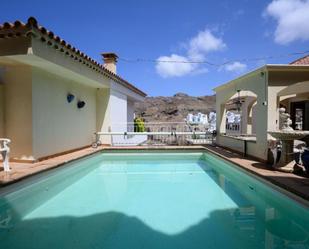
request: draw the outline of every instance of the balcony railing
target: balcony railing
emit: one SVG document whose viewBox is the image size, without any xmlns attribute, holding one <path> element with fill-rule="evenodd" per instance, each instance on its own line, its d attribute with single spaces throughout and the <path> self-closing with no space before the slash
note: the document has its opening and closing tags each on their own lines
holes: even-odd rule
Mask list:
<svg viewBox="0 0 309 249">
<path fill-rule="evenodd" d="M 214 139 L 214 133 L 210 132 L 207 125 L 191 125 L 184 122 L 152 122 L 150 123 L 144 123 L 144 132 L 137 132 L 138 129 L 135 127 L 134 123 L 121 123 L 113 124 L 109 127 L 109 131 L 105 132 L 100 132 L 96 133 L 98 142 L 102 136 L 111 136 L 111 145 L 116 146 L 134 146 L 138 145 L 145 146 L 176 145 L 204 144 L 213 143 Z"/>
</svg>

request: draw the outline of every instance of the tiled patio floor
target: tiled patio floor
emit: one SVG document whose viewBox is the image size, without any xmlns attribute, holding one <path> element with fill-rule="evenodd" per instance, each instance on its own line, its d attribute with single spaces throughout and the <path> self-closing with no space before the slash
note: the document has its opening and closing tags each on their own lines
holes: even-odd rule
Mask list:
<svg viewBox="0 0 309 249">
<path fill-rule="evenodd" d="M 91 148 L 91 147 L 63 155 L 59 156 L 35 163 L 10 163 L 12 170 L 9 172 L 0 171 L 0 187 L 13 183 L 29 176 L 34 175 L 47 170 L 58 167 L 68 162 L 105 150 L 132 150 L 136 149 L 141 150 L 149 150 L 158 149 L 162 150 L 166 149 L 173 150 L 203 150 L 205 149 L 227 160 L 252 173 L 261 177 L 270 182 L 295 194 L 305 200 L 309 201 L 309 178 L 289 173 L 280 172 L 269 169 L 266 165 L 253 159 L 244 158 L 239 154 L 232 152 L 222 148 L 209 145 L 204 146 L 206 147 L 198 146 L 167 146 L 145 147 L 100 147 L 96 149 Z"/>
<path fill-rule="evenodd" d="M 4 172 L 2 167 L 0 170 L 0 187 L 7 185 L 20 180 L 29 176 L 54 168 L 59 167 L 64 164 L 71 161 L 93 154 L 98 152 L 102 150 L 102 148 L 93 149 L 92 146 L 88 148 L 82 149 L 74 152 L 59 156 L 48 159 L 34 163 L 24 163 L 10 162 L 11 172 Z"/>
</svg>

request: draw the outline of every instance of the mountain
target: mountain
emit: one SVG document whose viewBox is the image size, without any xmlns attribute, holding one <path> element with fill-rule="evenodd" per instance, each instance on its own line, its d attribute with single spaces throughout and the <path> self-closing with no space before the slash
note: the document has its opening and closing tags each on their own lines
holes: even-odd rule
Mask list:
<svg viewBox="0 0 309 249">
<path fill-rule="evenodd" d="M 188 113 L 196 114 L 199 112 L 206 114 L 212 111 L 215 111 L 215 95 L 209 96 L 202 96 L 198 97 L 190 96 L 184 93 L 178 93 L 171 97 L 146 97 L 144 101 L 135 103 L 135 115 L 144 118 L 146 122 L 182 122 L 186 117 Z"/>
</svg>

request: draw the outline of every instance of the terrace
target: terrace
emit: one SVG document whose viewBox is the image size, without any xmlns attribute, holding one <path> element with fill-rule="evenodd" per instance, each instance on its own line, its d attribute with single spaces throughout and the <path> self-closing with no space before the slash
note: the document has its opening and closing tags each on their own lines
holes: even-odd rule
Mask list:
<svg viewBox="0 0 309 249">
<path fill-rule="evenodd" d="M 35 242 L 39 248 L 48 248 L 51 244 L 56 248 L 118 248 L 117 245 L 135 248 L 161 248 L 162 244 L 167 244 L 171 248 L 185 247 L 206 248 L 250 248 L 252 244 L 259 248 L 282 248 L 284 244 L 296 249 L 308 245 L 308 230 L 309 182 L 304 172 L 296 174 L 284 172 L 283 167 L 274 167 L 281 161 L 295 164 L 290 145 L 294 146 L 292 136 L 299 138 L 309 132 L 309 65 L 267 65 L 216 88 L 216 105 L 217 119 L 209 122 L 196 122 L 189 119 L 184 122 L 144 123 L 134 118 L 133 101 L 143 101 L 146 94 L 116 74 L 116 64 L 119 57 L 114 53 L 103 53 L 104 65 L 99 64 L 37 23 L 33 17 L 25 24 L 17 20 L 14 24 L 6 23 L 0 28 L 0 99 L 0 129 L 1 136 L 10 138 L 0 140 L 4 167 L 0 171 L 0 242 L 7 248 L 32 248 Z M 278 143 L 282 143 L 281 156 L 278 150 Z M 289 132 L 291 123 L 295 131 Z M 306 138 L 298 143 L 309 142 Z M 21 76 L 23 84 L 20 89 Z"/>
</svg>

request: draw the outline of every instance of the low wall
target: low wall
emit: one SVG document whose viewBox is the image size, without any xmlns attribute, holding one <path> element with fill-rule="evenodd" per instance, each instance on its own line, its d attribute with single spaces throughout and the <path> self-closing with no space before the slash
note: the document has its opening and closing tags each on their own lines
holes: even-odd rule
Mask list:
<svg viewBox="0 0 309 249">
<path fill-rule="evenodd" d="M 223 135 L 218 135 L 216 139 L 216 144 L 218 144 L 218 145 L 226 148 L 230 148 L 232 150 L 240 153 L 244 153 L 245 149 L 245 140 L 240 138 L 236 138 Z M 257 141 L 246 141 L 246 150 L 247 155 L 263 160 L 265 160 L 263 158 L 259 158 L 257 155 L 257 152 L 258 146 L 256 142 Z"/>
<path fill-rule="evenodd" d="M 124 136 L 122 135 L 113 135 L 112 138 L 112 145 L 115 146 L 135 146 L 140 144 L 146 141 L 147 141 L 147 135 Z"/>
</svg>

